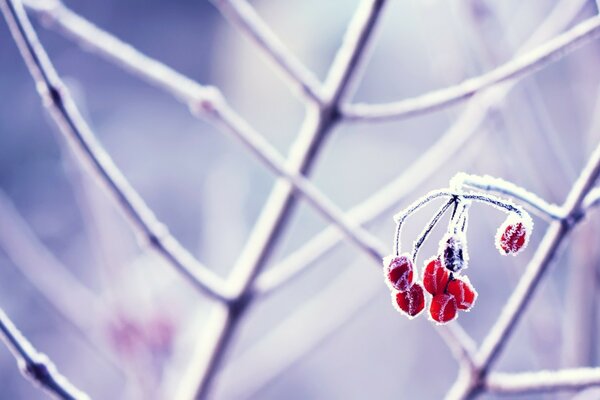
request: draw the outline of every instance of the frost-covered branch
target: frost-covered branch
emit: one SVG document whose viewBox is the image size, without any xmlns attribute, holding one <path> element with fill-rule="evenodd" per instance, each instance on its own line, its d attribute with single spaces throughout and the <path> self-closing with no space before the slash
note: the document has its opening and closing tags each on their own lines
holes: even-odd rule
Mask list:
<svg viewBox="0 0 600 400">
<path fill-rule="evenodd" d="M 502 394 L 523 394 L 544 392 L 571 391 L 578 391 L 593 386 L 600 386 L 600 368 L 573 368 L 575 369 L 553 370 L 555 371 L 545 370 L 532 372 L 514 373 L 491 373 L 486 380 L 485 389 L 491 393 Z"/>
<path fill-rule="evenodd" d="M 323 102 L 321 84 L 311 71 L 306 68 L 286 47 L 259 16 L 253 7 L 244 0 L 211 0 L 224 16 L 258 47 L 284 75 L 292 87 L 297 89 L 302 94 L 318 104 Z"/>
<path fill-rule="evenodd" d="M 437 90 L 415 97 L 388 104 L 355 104 L 343 106 L 341 111 L 343 116 L 346 120 L 358 121 L 363 120 L 369 121 L 405 118 L 437 110 L 464 100 L 485 89 L 505 81 L 518 79 L 533 73 L 554 62 L 559 60 L 576 49 L 594 40 L 600 33 L 600 17 L 596 16 L 580 23 L 566 32 L 561 34 L 524 54 L 482 75 L 467 80 L 457 85 Z"/>
<path fill-rule="evenodd" d="M 520 200 L 539 216 L 548 220 L 560 220 L 563 216 L 560 209 L 557 205 L 549 203 L 538 196 L 512 183 L 499 178 L 488 176 L 469 175 L 464 173 L 459 173 L 451 180 L 451 187 L 462 188 L 471 188 L 479 190 L 499 193 Z"/>
<path fill-rule="evenodd" d="M 163 224 L 157 220 L 154 214 L 130 184 L 103 148 L 82 116 L 39 41 L 19 0 L 1 0 L 0 5 L 14 39 L 31 74 L 44 104 L 60 131 L 78 158 L 110 195 L 139 234 L 143 238 L 200 290 L 215 298 L 226 298 L 222 281 L 218 276 L 199 262 L 171 235 Z"/>
<path fill-rule="evenodd" d="M 61 399 L 68 400 L 88 400 L 89 396 L 75 387 L 63 376 L 58 371 L 54 365 L 47 356 L 37 351 L 15 326 L 5 313 L 0 308 L 0 334 L 2 339 L 17 361 L 20 370 L 25 377 L 54 396 Z"/>
</svg>

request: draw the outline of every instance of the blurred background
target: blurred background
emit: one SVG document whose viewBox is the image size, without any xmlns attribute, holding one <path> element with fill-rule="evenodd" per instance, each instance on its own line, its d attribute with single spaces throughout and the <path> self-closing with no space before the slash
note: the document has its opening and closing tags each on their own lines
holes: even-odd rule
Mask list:
<svg viewBox="0 0 600 400">
<path fill-rule="evenodd" d="M 0 23 L 0 239 L 0 305 L 39 350 L 49 355 L 64 375 L 95 399 L 169 399 L 204 329 L 213 303 L 195 290 L 135 236 L 112 202 L 81 169 L 46 114 L 4 22 Z M 248 313 L 216 379 L 213 396 L 217 399 L 343 399 L 440 399 L 455 379 L 458 365 L 425 316 L 410 321 L 392 309 L 389 292 L 373 262 L 345 241 L 285 287 L 259 302 Z M 323 147 L 311 178 L 344 211 L 363 202 L 405 171 L 451 129 L 470 129 L 473 133 L 444 167 L 381 213 L 367 227 L 391 247 L 394 229 L 393 214 L 429 190 L 445 186 L 457 171 L 498 176 L 529 189 L 548 201 L 561 203 L 600 136 L 600 45 L 593 42 L 519 83 L 472 128 L 455 125 L 467 104 L 402 121 L 337 125 Z M 33 18 L 40 38 L 90 124 L 118 166 L 176 238 L 218 274 L 226 278 L 239 255 L 274 182 L 274 177 L 230 136 L 195 118 L 173 98 L 93 55 Z M 595 2 L 579 0 L 498 1 L 484 0 L 416 0 L 388 2 L 354 100 L 373 103 L 398 100 L 457 83 L 507 61 L 550 18 L 563 17 L 555 26 L 554 35 L 597 13 Z M 65 1 L 66 5 L 95 24 L 195 80 L 221 88 L 231 105 L 285 155 L 304 118 L 304 107 L 261 53 L 207 1 Z M 563 250 L 495 367 L 510 372 L 598 364 L 598 214 L 592 213 Z M 506 216 L 496 210 L 478 205 L 471 209 L 469 229 L 470 279 L 481 295 L 471 313 L 461 313 L 459 321 L 478 342 L 487 333 L 536 248 L 547 224 L 538 218 L 531 244 L 520 257 L 500 257 L 494 245 L 494 234 Z M 250 3 L 297 56 L 323 81 L 359 1 L 354 0 L 304 1 L 259 0 Z M 328 225 L 301 201 L 267 270 L 306 243 Z M 0 398 L 41 399 L 44 395 L 21 377 L 10 352 L 0 348 Z M 409 246 L 436 208 L 417 213 L 403 231 L 403 242 Z M 420 254 L 423 260 L 434 254 L 443 229 L 437 229 Z M 556 398 L 553 394 L 519 398 Z"/>
</svg>

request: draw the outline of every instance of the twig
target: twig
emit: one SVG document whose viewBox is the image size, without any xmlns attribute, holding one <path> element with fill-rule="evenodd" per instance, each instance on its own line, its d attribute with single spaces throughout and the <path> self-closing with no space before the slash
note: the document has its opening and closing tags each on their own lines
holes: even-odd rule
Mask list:
<svg viewBox="0 0 600 400">
<path fill-rule="evenodd" d="M 564 217 L 560 212 L 560 207 L 554 204 L 550 204 L 538 196 L 512 183 L 499 178 L 488 176 L 478 176 L 461 173 L 452 178 L 451 186 L 472 188 L 484 191 L 494 192 L 509 196 L 519 200 L 529 206 L 529 208 L 539 216 L 548 220 L 559 220 Z"/>
<path fill-rule="evenodd" d="M 207 342 L 209 350 L 204 347 L 199 349 L 190 367 L 183 378 L 178 397 L 185 399 L 196 397 L 202 398 L 206 396 L 212 379 L 240 318 L 250 303 L 249 293 L 256 277 L 270 256 L 294 207 L 293 189 L 288 180 L 279 179 L 269 197 L 246 245 L 234 268 L 231 279 L 235 294 L 239 293 L 236 302 L 231 304 L 226 314 L 214 319 L 219 326 Z M 346 95 L 355 72 L 366 52 L 367 44 L 385 0 L 363 0 L 346 34 L 344 42 L 336 56 L 325 83 L 326 103 L 317 109 L 310 107 L 300 133 L 292 148 L 288 164 L 290 168 L 300 174 L 308 173 L 325 137 L 337 121 L 337 107 L 342 98 Z"/>
<path fill-rule="evenodd" d="M 25 377 L 51 394 L 61 399 L 70 400 L 80 400 L 89 399 L 88 395 L 76 388 L 63 376 L 59 373 L 53 363 L 49 360 L 47 356 L 37 351 L 15 326 L 5 313 L 0 308 L 0 334 L 2 339 L 17 361 L 20 370 Z"/>
<path fill-rule="evenodd" d="M 356 121 L 363 120 L 372 121 L 404 118 L 438 110 L 464 100 L 485 89 L 505 81 L 518 79 L 533 73 L 553 62 L 559 60 L 576 49 L 593 40 L 600 34 L 600 17 L 592 17 L 530 51 L 482 75 L 467 80 L 457 85 L 423 94 L 417 97 L 386 104 L 356 104 L 343 106 L 341 111 L 344 119 Z"/>
<path fill-rule="evenodd" d="M 258 15 L 252 6 L 248 4 L 246 0 L 211 0 L 224 16 L 261 50 L 283 74 L 287 78 L 287 82 L 300 93 L 318 104 L 323 104 L 323 96 L 320 82 L 285 46 Z"/>
<path fill-rule="evenodd" d="M 184 248 L 179 243 L 157 219 L 139 195 L 128 182 L 102 147 L 83 118 L 40 43 L 19 0 L 1 0 L 0 5 L 13 37 L 34 80 L 39 93 L 45 105 L 60 131 L 78 158 L 96 179 L 107 191 L 139 234 L 171 264 L 175 267 L 196 287 L 212 297 L 220 299 L 227 298 L 222 281 L 217 275 L 199 262 Z"/>
<path fill-rule="evenodd" d="M 544 370 L 532 372 L 514 373 L 492 373 L 487 379 L 485 388 L 488 392 L 499 394 L 521 394 L 545 392 L 570 391 L 578 391 L 593 386 L 600 386 L 600 368 L 576 368 L 570 369 L 551 371 Z"/>
</svg>

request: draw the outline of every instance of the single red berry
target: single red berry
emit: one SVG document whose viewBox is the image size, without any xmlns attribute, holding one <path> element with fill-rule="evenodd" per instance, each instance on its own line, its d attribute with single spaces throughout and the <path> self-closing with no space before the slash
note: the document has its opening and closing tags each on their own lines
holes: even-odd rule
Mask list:
<svg viewBox="0 0 600 400">
<path fill-rule="evenodd" d="M 408 254 L 402 254 L 402 255 L 395 257 L 390 260 L 387 257 L 383 262 L 387 264 L 386 273 L 386 280 L 393 290 L 394 289 L 403 292 L 407 291 L 411 286 L 413 282 L 414 269 L 413 264 Z"/>
<path fill-rule="evenodd" d="M 449 271 L 443 267 L 440 258 L 433 258 L 428 261 L 423 271 L 423 286 L 430 294 L 434 295 L 438 294 L 443 293 L 445 289 L 449 279 Z"/>
<path fill-rule="evenodd" d="M 447 289 L 447 293 L 453 296 L 456 300 L 457 306 L 459 310 L 469 311 L 472 307 L 478 295 L 476 291 L 466 276 L 463 278 L 456 278 L 449 282 Z"/>
<path fill-rule="evenodd" d="M 425 304 L 425 300 L 423 288 L 419 283 L 416 283 L 411 286 L 409 290 L 404 292 L 392 292 L 393 302 L 396 309 L 406 314 L 411 318 L 412 318 L 419 314 L 424 308 Z"/>
<path fill-rule="evenodd" d="M 515 255 L 525 247 L 528 241 L 531 230 L 531 222 L 524 218 L 519 218 L 511 215 L 507 219 L 501 226 L 498 231 L 496 237 L 496 243 L 500 253 L 504 255 L 511 254 Z"/>
<path fill-rule="evenodd" d="M 433 320 L 441 324 L 447 323 L 455 318 L 457 314 L 457 303 L 455 297 L 449 294 L 444 293 L 433 296 L 432 301 L 430 307 L 430 315 Z"/>
</svg>

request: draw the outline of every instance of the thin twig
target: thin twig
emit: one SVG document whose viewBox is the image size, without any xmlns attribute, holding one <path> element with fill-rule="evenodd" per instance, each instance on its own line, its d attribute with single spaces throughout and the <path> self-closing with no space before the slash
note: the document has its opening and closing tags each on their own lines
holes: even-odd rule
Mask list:
<svg viewBox="0 0 600 400">
<path fill-rule="evenodd" d="M 564 217 L 560 212 L 560 207 L 554 204 L 550 204 L 538 196 L 512 183 L 499 178 L 492 177 L 487 175 L 483 176 L 471 175 L 461 173 L 452 178 L 451 186 L 473 188 L 478 190 L 494 192 L 509 196 L 519 200 L 529 206 L 529 208 L 539 216 L 548 220 L 559 220 Z"/>
<path fill-rule="evenodd" d="M 505 81 L 518 79 L 531 74 L 554 62 L 559 60 L 576 49 L 594 40 L 600 33 L 600 17 L 592 17 L 521 56 L 513 59 L 489 72 L 474 78 L 469 79 L 457 85 L 434 91 L 412 98 L 386 104 L 353 104 L 342 107 L 342 114 L 345 119 L 354 121 L 365 120 L 369 121 L 405 118 L 434 111 L 451 105 L 464 100 L 485 89 Z"/>
<path fill-rule="evenodd" d="M 246 0 L 211 0 L 224 16 L 260 49 L 285 76 L 289 84 L 301 94 L 318 104 L 323 104 L 323 97 L 321 84 L 311 71 L 306 68 L 285 46 L 260 17 L 252 6 L 248 4 Z"/>
<path fill-rule="evenodd" d="M 295 206 L 294 191 L 289 180 L 279 178 L 265 205 L 249 239 L 234 268 L 230 279 L 238 300 L 230 305 L 228 312 L 215 318 L 218 327 L 207 342 L 209 350 L 202 346 L 194 358 L 190 367 L 183 378 L 178 397 L 185 399 L 193 397 L 204 398 L 209 391 L 210 384 L 239 320 L 251 302 L 248 296 L 257 275 L 268 260 Z M 303 175 L 309 172 L 325 137 L 338 120 L 337 108 L 340 102 L 348 92 L 357 69 L 366 56 L 366 47 L 385 0 L 363 0 L 346 34 L 344 41 L 333 62 L 324 86 L 326 103 L 317 109 L 313 107 L 309 108 L 301 132 L 292 147 L 290 156 L 287 164 L 292 171 Z"/>
<path fill-rule="evenodd" d="M 14 39 L 31 74 L 44 104 L 64 137 L 78 158 L 96 179 L 107 191 L 138 233 L 172 265 L 176 268 L 196 287 L 212 297 L 220 299 L 227 298 L 221 278 L 198 261 L 171 235 L 163 224 L 159 222 L 144 201 L 128 182 L 98 141 L 79 111 L 67 89 L 59 77 L 41 44 L 19 0 L 2 0 L 0 4 L 4 15 Z"/>
<path fill-rule="evenodd" d="M 0 308 L 0 334 L 2 339 L 17 361 L 20 370 L 25 377 L 51 394 L 61 399 L 70 400 L 80 400 L 89 399 L 89 396 L 75 387 L 63 376 L 58 371 L 54 365 L 45 354 L 39 353 L 15 326 L 5 313 Z"/>
<path fill-rule="evenodd" d="M 512 373 L 491 373 L 487 379 L 485 387 L 487 391 L 497 394 L 523 394 L 544 392 L 571 391 L 578 391 L 593 386 L 600 386 L 600 368 L 576 368 L 551 371 L 545 370 L 532 372 Z"/>
</svg>

